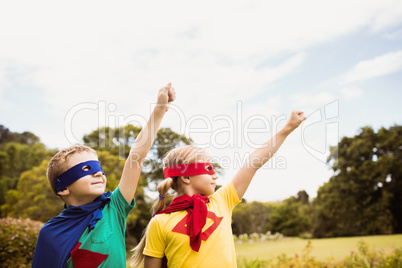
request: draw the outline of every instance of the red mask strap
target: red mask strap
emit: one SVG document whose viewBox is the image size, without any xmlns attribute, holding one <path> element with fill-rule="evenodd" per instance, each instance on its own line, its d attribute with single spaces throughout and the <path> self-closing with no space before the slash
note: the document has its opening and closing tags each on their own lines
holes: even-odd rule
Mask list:
<svg viewBox="0 0 402 268">
<path fill-rule="evenodd" d="M 212 163 L 190 163 L 186 164 L 182 164 L 170 166 L 164 169 L 164 175 L 165 179 L 169 177 L 188 176 L 207 174 L 211 175 L 215 174 Z"/>
</svg>

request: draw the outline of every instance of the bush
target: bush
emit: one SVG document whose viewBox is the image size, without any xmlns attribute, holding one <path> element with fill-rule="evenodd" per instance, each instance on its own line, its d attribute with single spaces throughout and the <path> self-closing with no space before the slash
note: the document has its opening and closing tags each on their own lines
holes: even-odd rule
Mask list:
<svg viewBox="0 0 402 268">
<path fill-rule="evenodd" d="M 279 233 L 272 234 L 269 230 L 268 232 L 264 234 L 258 233 L 253 233 L 249 235 L 246 233 L 239 235 L 240 236 L 233 235 L 234 242 L 237 243 L 250 243 L 257 242 L 272 241 L 276 241 L 284 239 L 285 237 L 283 234 Z"/>
<path fill-rule="evenodd" d="M 7 217 L 0 219 L 0 263 L 1 267 L 29 267 L 30 268 L 37 239 L 40 229 L 44 225 L 41 222 L 28 219 L 16 219 Z"/>
<path fill-rule="evenodd" d="M 402 249 L 397 249 L 389 255 L 385 255 L 382 251 L 378 252 L 369 249 L 368 245 L 364 242 L 360 241 L 358 245 L 358 252 L 351 252 L 349 256 L 345 259 L 344 264 L 345 267 L 382 267 L 387 268 L 402 267 Z"/>
<path fill-rule="evenodd" d="M 309 240 L 306 246 L 300 255 L 296 253 L 293 257 L 289 257 L 285 254 L 281 254 L 275 259 L 268 260 L 250 259 L 240 258 L 238 261 L 238 268 L 263 268 L 267 267 L 290 268 L 342 268 L 346 267 L 349 268 L 360 267 L 369 268 L 373 267 L 380 268 L 402 268 L 402 248 L 394 250 L 391 254 L 387 255 L 380 251 L 380 252 L 369 249 L 368 245 L 361 240 L 358 245 L 358 252 L 351 252 L 344 260 L 336 262 L 332 259 L 329 259 L 325 262 L 316 260 L 315 257 L 311 256 L 312 246 L 311 242 Z"/>
</svg>

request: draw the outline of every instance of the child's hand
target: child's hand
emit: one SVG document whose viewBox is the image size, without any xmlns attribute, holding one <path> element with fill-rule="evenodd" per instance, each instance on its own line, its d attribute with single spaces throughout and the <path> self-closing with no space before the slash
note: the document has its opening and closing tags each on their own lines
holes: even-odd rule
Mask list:
<svg viewBox="0 0 402 268">
<path fill-rule="evenodd" d="M 292 112 L 288 121 L 286 125 L 290 132 L 291 131 L 292 131 L 298 127 L 306 118 L 306 117 L 302 111 L 292 111 Z"/>
<path fill-rule="evenodd" d="M 163 111 L 168 111 L 169 107 L 169 103 L 175 100 L 176 98 L 174 87 L 171 86 L 171 83 L 168 83 L 167 85 L 159 90 L 157 102 L 157 108 L 162 108 L 165 110 Z"/>
</svg>

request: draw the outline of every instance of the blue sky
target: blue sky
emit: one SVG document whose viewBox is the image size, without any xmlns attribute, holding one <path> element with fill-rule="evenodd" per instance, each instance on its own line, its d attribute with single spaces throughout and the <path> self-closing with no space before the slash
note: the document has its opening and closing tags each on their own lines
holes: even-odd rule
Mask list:
<svg viewBox="0 0 402 268">
<path fill-rule="evenodd" d="M 317 190 L 332 174 L 325 161 L 329 145 L 335 145 L 342 136 L 354 136 L 362 126 L 369 125 L 376 129 L 402 123 L 400 104 L 402 79 L 402 2 L 395 0 L 373 1 L 288 1 L 204 1 L 196 3 L 185 1 L 155 1 L 144 3 L 129 1 L 104 2 L 100 1 L 71 1 L 62 3 L 53 1 L 12 1 L 0 3 L 0 122 L 12 131 L 32 131 L 50 148 L 63 148 L 80 141 L 83 135 L 103 125 L 114 127 L 133 123 L 141 126 L 150 114 L 158 89 L 168 82 L 172 82 L 177 91 L 177 100 L 164 120 L 163 126 L 192 137 L 196 144 L 204 147 L 226 170 L 219 180 L 221 184 L 228 182 L 248 152 L 272 136 L 285 122 L 292 109 L 302 109 L 309 117 L 305 123 L 289 137 L 274 159 L 258 172 L 245 196 L 249 200 L 272 201 L 281 200 L 305 189 L 313 198 Z"/>
</svg>

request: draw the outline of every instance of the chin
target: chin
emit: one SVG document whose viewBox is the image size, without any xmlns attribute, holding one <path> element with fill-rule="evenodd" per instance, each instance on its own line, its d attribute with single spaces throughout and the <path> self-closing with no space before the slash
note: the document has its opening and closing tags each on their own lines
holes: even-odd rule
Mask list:
<svg viewBox="0 0 402 268">
<path fill-rule="evenodd" d="M 101 190 L 95 191 L 95 194 L 99 196 L 100 195 L 101 195 L 106 191 L 103 189 Z"/>
</svg>

